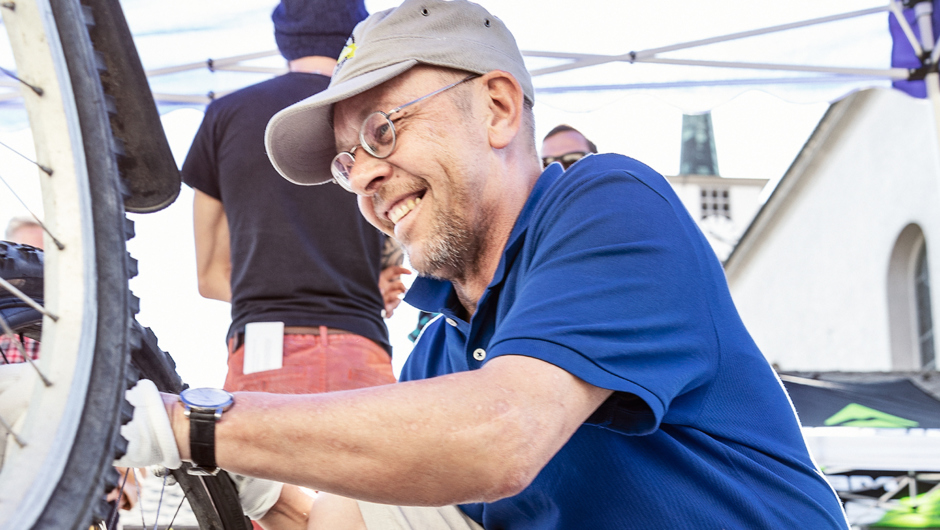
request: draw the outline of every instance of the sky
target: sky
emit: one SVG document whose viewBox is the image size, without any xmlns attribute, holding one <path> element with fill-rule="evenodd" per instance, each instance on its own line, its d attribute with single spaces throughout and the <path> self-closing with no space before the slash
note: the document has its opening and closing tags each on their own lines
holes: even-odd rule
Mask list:
<svg viewBox="0 0 940 530">
<path fill-rule="evenodd" d="M 618 152 L 637 158 L 667 176 L 678 173 L 682 113 L 711 110 L 720 172 L 723 177 L 771 179 L 771 187 L 784 173 L 831 102 L 855 86 L 830 83 L 733 88 L 653 89 L 636 88 L 554 94 L 546 90 L 569 86 L 652 83 L 780 75 L 683 66 L 618 64 L 535 77 L 537 139 L 560 122 L 579 128 L 605 152 Z M 660 3 L 625 0 L 549 0 L 538 2 L 488 0 L 480 2 L 508 25 L 523 50 L 602 54 L 617 54 L 876 6 L 884 2 L 836 0 L 827 1 L 751 2 L 677 0 L 664 10 Z M 192 230 L 192 192 L 184 185 L 176 202 L 161 212 L 134 216 L 137 235 L 127 246 L 139 264 L 139 274 L 130 287 L 141 300 L 140 322 L 153 328 L 163 348 L 173 355 L 184 380 L 194 386 L 221 386 L 225 373 L 225 333 L 229 323 L 229 304 L 201 298 L 197 293 Z M 220 1 L 123 0 L 146 69 L 274 49 L 269 14 L 275 3 L 269 0 Z M 801 30 L 663 55 L 669 57 L 850 66 L 886 66 L 891 43 L 885 38 L 886 15 L 880 14 L 833 24 L 834 31 L 814 32 Z M 251 75 L 200 71 L 162 77 L 153 81 L 155 90 L 201 93 L 247 85 L 263 78 Z M 31 209 L 42 215 L 35 166 L 0 146 L 0 177 L 12 186 Z M 176 160 L 181 164 L 203 115 L 197 106 L 163 113 L 163 124 Z M 402 304 L 389 323 L 396 367 L 400 366 L 411 347 L 405 336 L 415 327 L 416 311 Z M 18 120 L 0 112 L 0 140 L 29 157 L 32 142 Z M 0 182 L 0 226 L 26 211 Z M 371 12 L 397 5 L 391 0 L 372 0 L 365 3 Z M 530 70 L 558 64 L 558 60 L 526 59 Z M 265 64 L 283 64 L 276 57 Z"/>
</svg>

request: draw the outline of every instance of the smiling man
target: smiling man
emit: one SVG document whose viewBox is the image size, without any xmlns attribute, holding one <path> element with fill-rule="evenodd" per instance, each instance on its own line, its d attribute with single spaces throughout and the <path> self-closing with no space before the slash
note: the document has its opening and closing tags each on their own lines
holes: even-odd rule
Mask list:
<svg viewBox="0 0 940 530">
<path fill-rule="evenodd" d="M 532 83 L 515 42 L 501 20 L 465 0 L 406 0 L 399 8 L 372 15 L 355 29 L 328 89 L 277 114 L 269 125 L 266 138 L 270 158 L 284 177 L 305 186 L 324 182 L 315 169 L 331 165 L 333 180 L 357 196 L 361 213 L 375 226 L 401 241 L 421 275 L 406 299 L 421 309 L 444 315 L 428 325 L 405 366 L 399 384 L 324 395 L 237 394 L 200 405 L 221 415 L 210 444 L 196 445 L 184 408 L 197 406 L 151 392 L 131 425 L 148 425 L 145 435 L 130 438 L 129 453 L 155 448 L 146 463 L 207 459 L 237 473 L 311 487 L 322 492 L 311 510 L 291 502 L 293 487 L 277 488 L 254 514 L 269 528 L 490 528 L 494 529 L 649 528 L 847 528 L 838 500 L 808 455 L 794 411 L 780 383 L 737 316 L 718 260 L 665 179 L 645 165 L 618 155 L 592 155 L 565 172 L 556 164 L 543 171 L 535 146 Z"/>
</svg>

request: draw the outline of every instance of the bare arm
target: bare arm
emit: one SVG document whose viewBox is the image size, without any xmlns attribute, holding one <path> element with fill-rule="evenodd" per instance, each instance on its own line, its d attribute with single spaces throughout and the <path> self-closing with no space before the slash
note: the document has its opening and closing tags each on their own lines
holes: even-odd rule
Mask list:
<svg viewBox="0 0 940 530">
<path fill-rule="evenodd" d="M 436 505 L 495 500 L 518 493 L 526 487 L 583 422 L 612 392 L 597 388 L 546 362 L 524 356 L 505 356 L 494 359 L 479 370 L 423 380 L 345 392 L 310 395 L 284 395 L 238 392 L 235 405 L 217 426 L 217 460 L 222 467 L 243 474 L 288 482 L 348 497 L 389 504 Z M 176 400 L 168 396 L 172 422 L 183 459 L 189 458 L 188 422 Z"/>
<path fill-rule="evenodd" d="M 193 213 L 197 271 L 199 292 L 204 297 L 227 302 L 231 302 L 231 266 L 229 228 L 222 202 L 200 191 L 195 189 Z"/>
</svg>

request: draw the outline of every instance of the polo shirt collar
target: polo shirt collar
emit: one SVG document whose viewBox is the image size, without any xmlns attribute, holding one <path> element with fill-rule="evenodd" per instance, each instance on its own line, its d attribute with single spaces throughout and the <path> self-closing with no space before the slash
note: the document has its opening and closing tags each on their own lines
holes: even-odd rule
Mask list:
<svg viewBox="0 0 940 530">
<path fill-rule="evenodd" d="M 565 172 L 559 164 L 551 164 L 540 176 L 534 186 L 515 223 L 492 281 L 490 287 L 502 282 L 507 272 L 507 262 L 511 262 L 520 247 L 532 216 L 541 199 L 552 185 Z M 451 318 L 458 313 L 459 302 L 452 284 L 448 281 L 419 276 L 408 290 L 404 299 L 409 305 L 428 312 L 443 313 Z"/>
</svg>

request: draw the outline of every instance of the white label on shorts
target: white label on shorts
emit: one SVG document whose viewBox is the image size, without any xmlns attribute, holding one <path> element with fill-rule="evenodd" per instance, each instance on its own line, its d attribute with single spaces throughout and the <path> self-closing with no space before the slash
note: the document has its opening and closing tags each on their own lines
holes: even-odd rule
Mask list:
<svg viewBox="0 0 940 530">
<path fill-rule="evenodd" d="M 247 374 L 283 368 L 283 344 L 284 322 L 260 322 L 245 324 L 245 343 L 243 373 Z"/>
</svg>

